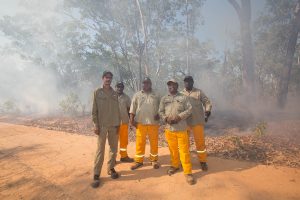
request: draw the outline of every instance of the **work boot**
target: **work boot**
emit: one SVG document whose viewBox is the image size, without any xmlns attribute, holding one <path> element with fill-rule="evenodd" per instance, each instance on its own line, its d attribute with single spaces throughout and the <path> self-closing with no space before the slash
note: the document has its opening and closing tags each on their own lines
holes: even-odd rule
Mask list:
<svg viewBox="0 0 300 200">
<path fill-rule="evenodd" d="M 158 162 L 156 161 L 155 161 L 151 162 L 151 163 L 153 167 L 153 169 L 158 169 L 160 167 Z"/>
<path fill-rule="evenodd" d="M 141 163 L 135 162 L 135 164 L 131 166 L 131 170 L 135 170 L 141 167 L 142 165 L 143 167 L 143 163 Z"/>
<path fill-rule="evenodd" d="M 187 183 L 191 185 L 195 184 L 195 180 L 192 174 L 188 174 L 186 175 L 185 175 Z"/>
<path fill-rule="evenodd" d="M 179 169 L 180 168 L 176 168 L 172 166 L 168 169 L 168 171 L 167 172 L 169 176 L 170 176 L 176 173 Z"/>
<path fill-rule="evenodd" d="M 119 178 L 119 174 L 116 172 L 114 168 L 113 168 L 108 171 L 108 175 L 110 175 L 112 179 L 116 179 Z"/>
<path fill-rule="evenodd" d="M 130 163 L 134 162 L 134 159 L 131 158 L 127 156 L 128 157 L 121 158 L 120 161 L 126 163 Z"/>
<path fill-rule="evenodd" d="M 200 162 L 201 168 L 203 171 L 208 171 L 208 166 L 206 162 Z"/>
<path fill-rule="evenodd" d="M 91 185 L 93 188 L 98 188 L 100 184 L 99 175 L 94 175 L 94 179 Z"/>
</svg>

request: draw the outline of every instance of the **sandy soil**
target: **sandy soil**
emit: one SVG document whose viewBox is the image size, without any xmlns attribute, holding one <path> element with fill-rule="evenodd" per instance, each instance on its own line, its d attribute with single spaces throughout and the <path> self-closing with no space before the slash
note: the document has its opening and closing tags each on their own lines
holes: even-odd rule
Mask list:
<svg viewBox="0 0 300 200">
<path fill-rule="evenodd" d="M 193 154 L 193 172 L 197 180 L 197 184 L 192 186 L 186 184 L 182 171 L 171 177 L 165 174 L 169 163 L 168 148 L 159 148 L 161 166 L 160 170 L 153 170 L 149 164 L 136 171 L 129 170 L 130 164 L 118 164 L 116 168 L 123 175 L 117 180 L 111 180 L 106 173 L 104 163 L 100 188 L 92 190 L 91 186 L 93 159 L 96 146 L 96 137 L 73 134 L 11 124 L 0 123 L 0 199 L 120 199 L 224 199 L 300 199 L 300 169 L 259 165 L 255 163 L 221 159 L 209 156 L 209 171 L 205 173 L 200 170 L 196 159 Z M 130 156 L 134 154 L 134 144 L 130 144 L 129 149 Z"/>
</svg>

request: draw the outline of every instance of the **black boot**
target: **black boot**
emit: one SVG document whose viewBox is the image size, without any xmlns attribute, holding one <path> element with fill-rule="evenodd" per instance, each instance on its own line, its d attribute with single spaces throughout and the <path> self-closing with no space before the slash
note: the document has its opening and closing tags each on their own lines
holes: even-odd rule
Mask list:
<svg viewBox="0 0 300 200">
<path fill-rule="evenodd" d="M 176 173 L 179 169 L 180 168 L 176 168 L 172 166 L 168 169 L 167 174 L 170 176 Z"/>
<path fill-rule="evenodd" d="M 134 162 L 134 159 L 131 158 L 127 156 L 128 157 L 121 158 L 120 161 L 126 163 L 130 163 Z"/>
<path fill-rule="evenodd" d="M 141 167 L 142 165 L 143 167 L 143 163 L 140 163 L 136 162 L 135 164 L 131 166 L 131 170 L 135 170 Z"/>
<path fill-rule="evenodd" d="M 93 188 L 98 188 L 100 184 L 100 182 L 99 175 L 94 175 L 94 180 L 91 185 Z"/>
<path fill-rule="evenodd" d="M 116 172 L 114 168 L 113 168 L 109 170 L 108 175 L 110 175 L 112 179 L 116 179 L 119 178 L 119 174 Z"/>
<path fill-rule="evenodd" d="M 208 166 L 206 162 L 200 162 L 201 168 L 203 171 L 208 171 Z"/>
</svg>

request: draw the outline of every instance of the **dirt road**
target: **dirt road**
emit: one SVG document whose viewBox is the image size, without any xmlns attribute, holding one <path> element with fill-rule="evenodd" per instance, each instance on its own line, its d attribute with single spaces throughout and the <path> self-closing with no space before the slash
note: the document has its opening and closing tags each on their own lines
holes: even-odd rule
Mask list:
<svg viewBox="0 0 300 200">
<path fill-rule="evenodd" d="M 198 184 L 191 186 L 186 183 L 182 172 L 171 177 L 166 175 L 169 162 L 168 148 L 159 148 L 161 167 L 158 171 L 151 168 L 149 164 L 135 172 L 130 170 L 130 164 L 118 164 L 116 169 L 121 172 L 121 178 L 117 180 L 112 180 L 106 175 L 105 164 L 102 172 L 101 187 L 93 190 L 90 186 L 92 175 L 93 158 L 96 145 L 96 137 L 59 132 L 24 126 L 0 123 L 0 199 L 119 199 L 194 199 L 271 199 L 300 199 L 300 169 L 259 165 L 254 163 L 235 161 L 209 157 L 209 170 L 206 174 L 200 170 L 195 157 L 193 157 L 193 170 Z M 134 144 L 130 144 L 129 151 L 130 155 L 134 155 Z"/>
</svg>

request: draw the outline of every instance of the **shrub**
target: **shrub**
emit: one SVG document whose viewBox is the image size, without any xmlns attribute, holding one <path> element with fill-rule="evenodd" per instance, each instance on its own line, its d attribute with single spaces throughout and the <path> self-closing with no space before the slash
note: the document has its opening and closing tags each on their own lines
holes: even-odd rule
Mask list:
<svg viewBox="0 0 300 200">
<path fill-rule="evenodd" d="M 61 109 L 65 114 L 72 115 L 78 115 L 84 106 L 81 103 L 79 99 L 78 95 L 72 92 L 65 97 L 65 98 L 60 101 L 59 105 Z"/>
</svg>

